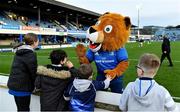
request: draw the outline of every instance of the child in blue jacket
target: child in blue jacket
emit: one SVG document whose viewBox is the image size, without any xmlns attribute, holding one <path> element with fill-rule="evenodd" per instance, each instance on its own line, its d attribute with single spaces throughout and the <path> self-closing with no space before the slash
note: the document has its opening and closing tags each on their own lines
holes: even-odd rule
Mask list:
<svg viewBox="0 0 180 112">
<path fill-rule="evenodd" d="M 64 96 L 65 100 L 70 100 L 70 104 L 69 107 L 71 111 L 94 111 L 95 99 L 97 89 L 98 90 L 107 89 L 110 83 L 111 78 L 107 76 L 107 78 L 103 81 L 93 81 L 92 79 L 93 69 L 91 65 L 89 64 L 83 64 L 79 67 L 78 72 L 79 74 L 79 78 L 74 79 L 74 81 L 69 85 L 67 90 L 65 91 Z"/>
</svg>

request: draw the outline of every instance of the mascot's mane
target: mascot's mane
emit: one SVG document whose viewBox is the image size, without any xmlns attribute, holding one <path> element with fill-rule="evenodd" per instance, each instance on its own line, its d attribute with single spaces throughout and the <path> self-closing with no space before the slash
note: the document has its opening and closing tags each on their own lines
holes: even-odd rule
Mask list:
<svg viewBox="0 0 180 112">
<path fill-rule="evenodd" d="M 91 27 L 93 27 L 98 31 L 103 31 L 104 37 L 104 41 L 102 43 L 102 50 L 107 51 L 112 51 L 117 50 L 122 47 L 124 46 L 124 45 L 127 41 L 129 37 L 130 29 L 131 25 L 130 18 L 128 17 L 123 17 L 122 15 L 114 13 L 108 13 L 106 14 L 105 14 L 98 19 L 99 22 L 100 20 L 100 24 L 97 25 L 97 24 Z M 104 29 L 107 25 L 111 25 L 112 27 L 112 31 L 110 33 L 106 33 L 104 30 Z"/>
</svg>

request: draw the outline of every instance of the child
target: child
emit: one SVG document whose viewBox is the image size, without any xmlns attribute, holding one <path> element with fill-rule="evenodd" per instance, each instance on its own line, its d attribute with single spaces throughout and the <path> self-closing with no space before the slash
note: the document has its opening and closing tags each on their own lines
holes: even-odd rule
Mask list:
<svg viewBox="0 0 180 112">
<path fill-rule="evenodd" d="M 121 97 L 120 102 L 119 108 L 124 111 L 165 111 L 166 108 L 169 111 L 173 111 L 177 108 L 176 107 L 175 103 L 167 90 L 162 86 L 157 83 L 153 78 L 156 74 L 160 65 L 160 61 L 158 57 L 156 55 L 147 53 L 143 55 L 142 55 L 137 66 L 137 73 L 138 77 L 135 81 L 128 84 L 123 93 Z"/>
<path fill-rule="evenodd" d="M 11 69 L 11 71 L 8 82 L 9 94 L 13 95 L 17 106 L 17 110 L 20 111 L 28 111 L 31 109 L 29 108 L 30 102 L 31 94 L 34 89 L 34 82 L 36 77 L 37 65 L 37 59 L 36 54 L 34 51 L 35 48 L 37 48 L 38 44 L 39 43 L 38 38 L 35 34 L 31 33 L 25 35 L 24 40 L 26 45 L 20 45 L 20 46 L 16 48 L 16 50 L 14 58 Z"/>
<path fill-rule="evenodd" d="M 41 110 L 42 111 L 59 111 L 68 110 L 68 105 L 66 101 L 64 100 L 63 95 L 64 91 L 68 84 L 71 80 L 70 72 L 67 70 L 73 71 L 73 64 L 69 61 L 67 61 L 67 54 L 62 50 L 55 50 L 50 53 L 51 65 L 48 65 L 45 67 L 42 66 L 38 67 L 38 76 L 36 79 L 36 83 L 35 81 L 36 88 L 41 90 L 40 98 Z M 63 66 L 66 62 L 67 66 Z"/>
<path fill-rule="evenodd" d="M 73 83 L 69 85 L 67 91 L 65 91 L 64 96 L 65 100 L 70 100 L 70 106 L 69 106 L 71 111 L 94 111 L 94 107 L 95 101 L 96 91 L 99 90 L 108 88 L 110 81 L 110 77 L 107 77 L 106 80 L 102 81 L 92 81 L 93 68 L 92 67 L 90 64 L 83 64 L 79 67 L 78 71 L 79 75 L 79 79 L 74 79 Z"/>
</svg>

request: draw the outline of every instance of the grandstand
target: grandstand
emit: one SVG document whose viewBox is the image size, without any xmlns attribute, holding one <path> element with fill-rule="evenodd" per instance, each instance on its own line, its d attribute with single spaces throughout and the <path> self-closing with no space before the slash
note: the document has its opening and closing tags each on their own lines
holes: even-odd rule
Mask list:
<svg viewBox="0 0 180 112">
<path fill-rule="evenodd" d="M 0 16 L 0 40 L 5 40 L 0 44 L 5 44 L 5 45 L 16 42 L 22 42 L 23 38 L 23 35 L 29 32 L 32 32 L 37 34 L 42 45 L 43 44 L 51 44 L 70 43 L 76 40 L 81 40 L 85 41 L 86 33 L 87 28 L 91 25 L 95 23 L 100 15 L 100 14 L 80 8 L 63 3 L 55 1 L 55 0 L 22 0 L 3 0 L 0 4 L 0 11 L 1 9 Z"/>
<path fill-rule="evenodd" d="M 156 39 L 162 40 L 162 37 L 165 35 L 172 41 L 180 40 L 180 28 L 177 28 L 165 29 L 166 28 L 158 30 L 155 34 Z"/>
</svg>

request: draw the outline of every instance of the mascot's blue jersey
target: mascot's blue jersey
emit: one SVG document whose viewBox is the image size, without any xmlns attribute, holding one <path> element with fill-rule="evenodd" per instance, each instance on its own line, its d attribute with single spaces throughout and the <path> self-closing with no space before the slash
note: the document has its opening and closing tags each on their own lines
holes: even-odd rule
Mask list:
<svg viewBox="0 0 180 112">
<path fill-rule="evenodd" d="M 114 69 L 119 63 L 119 62 L 123 61 L 128 60 L 128 56 L 127 52 L 125 48 L 120 48 L 119 50 L 110 52 L 108 51 L 103 51 L 93 52 L 89 49 L 86 54 L 86 56 L 90 62 L 95 61 L 97 68 L 99 74 L 103 74 L 104 72 L 104 70 L 110 69 Z"/>
</svg>

